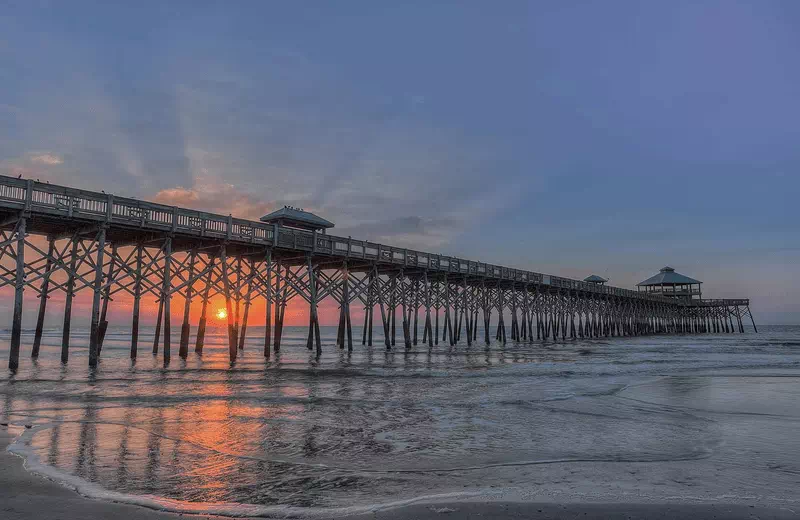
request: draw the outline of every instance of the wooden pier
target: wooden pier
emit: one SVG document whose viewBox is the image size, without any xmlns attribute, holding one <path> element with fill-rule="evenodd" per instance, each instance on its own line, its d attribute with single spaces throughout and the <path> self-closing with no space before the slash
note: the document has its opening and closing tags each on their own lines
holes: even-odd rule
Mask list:
<svg viewBox="0 0 800 520">
<path fill-rule="evenodd" d="M 48 299 L 56 290 L 65 292 L 61 361 L 67 363 L 73 297 L 82 290 L 92 292 L 89 365 L 97 365 L 108 323 L 107 312 L 114 295 L 124 293 L 133 299 L 130 357 L 139 354 L 139 315 L 142 298 L 153 297 L 158 301 L 158 318 L 152 352 L 169 364 L 174 339 L 178 340 L 178 355 L 185 358 L 189 352 L 191 304 L 199 299 L 202 308 L 194 346 L 195 353 L 203 350 L 209 299 L 221 294 L 226 301 L 229 355 L 232 363 L 244 346 L 250 309 L 256 298 L 266 301 L 266 330 L 262 345 L 265 358 L 280 350 L 286 307 L 291 300 L 304 300 L 310 309 L 307 348 L 321 354 L 318 304 L 332 298 L 340 309 L 337 345 L 352 351 L 351 303 L 365 310 L 361 344 L 372 346 L 375 309 L 378 313 L 385 349 L 396 347 L 398 310 L 400 314 L 403 349 L 422 344 L 478 342 L 478 318 L 482 318 L 484 342 L 528 342 L 541 339 L 606 337 L 673 333 L 744 332 L 743 320 L 748 316 L 755 327 L 748 300 L 685 300 L 408 249 L 191 210 L 0 175 L 0 288 L 11 286 L 14 292 L 9 368 L 15 370 L 19 364 L 24 293 L 38 297 L 39 305 L 31 356 L 38 357 Z M 176 294 L 184 300 L 183 319 L 175 339 L 171 321 L 171 301 Z"/>
</svg>

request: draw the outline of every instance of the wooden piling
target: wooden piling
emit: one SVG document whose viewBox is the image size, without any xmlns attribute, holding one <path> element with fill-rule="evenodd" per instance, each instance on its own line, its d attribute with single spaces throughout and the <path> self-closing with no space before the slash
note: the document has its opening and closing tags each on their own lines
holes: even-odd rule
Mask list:
<svg viewBox="0 0 800 520">
<path fill-rule="evenodd" d="M 463 282 L 464 285 L 463 290 L 463 309 L 464 313 L 467 317 L 466 329 L 467 341 L 467 346 L 472 346 L 472 326 L 470 322 L 471 316 L 471 312 L 469 308 L 469 297 L 468 290 L 469 290 L 467 278 L 465 275 Z"/>
<path fill-rule="evenodd" d="M 270 359 L 272 318 L 272 302 L 273 298 L 272 289 L 272 249 L 270 248 L 265 252 L 266 278 L 265 282 L 266 286 L 265 307 L 265 331 L 263 355 L 266 359 Z"/>
<path fill-rule="evenodd" d="M 375 289 L 374 285 L 375 279 L 373 272 L 370 275 L 370 283 L 368 296 L 369 314 L 367 337 L 367 346 L 373 346 L 373 332 L 374 310 L 375 301 L 374 294 Z"/>
<path fill-rule="evenodd" d="M 55 239 L 49 236 L 48 243 L 48 249 L 46 263 L 39 296 L 40 299 L 34 338 L 31 354 L 32 359 L 38 358 L 39 354 L 41 341 L 43 334 L 43 327 L 47 304 L 49 297 L 49 284 L 55 250 Z"/>
<path fill-rule="evenodd" d="M 321 343 L 317 309 L 317 280 L 316 269 L 312 263 L 310 254 L 307 259 L 307 267 L 309 275 L 310 308 L 310 315 L 311 323 L 310 332 L 313 328 L 316 347 L 316 356 L 318 359 L 321 355 Z"/>
<path fill-rule="evenodd" d="M 484 293 L 483 309 L 484 327 L 484 336 L 485 344 L 488 348 L 491 342 L 490 337 L 491 309 L 491 303 L 489 300 L 489 296 L 486 291 L 486 287 L 484 282 L 482 282 L 482 286 Z"/>
<path fill-rule="evenodd" d="M 424 330 L 424 337 L 423 342 L 427 341 L 429 349 L 433 347 L 431 315 L 431 287 L 428 280 L 427 272 L 423 272 L 423 285 L 425 292 L 425 306 L 426 310 Z"/>
<path fill-rule="evenodd" d="M 163 361 L 165 366 L 170 362 L 171 354 L 171 292 L 172 284 L 171 280 L 172 256 L 172 238 L 168 237 L 165 242 L 164 249 L 164 268 L 162 296 L 164 311 L 163 346 Z"/>
<path fill-rule="evenodd" d="M 98 335 L 98 343 L 97 347 L 99 356 L 101 354 L 104 340 L 108 325 L 107 315 L 109 303 L 111 298 L 111 287 L 115 274 L 115 259 L 117 255 L 117 248 L 116 243 L 112 245 L 111 257 L 109 262 L 108 273 L 103 285 L 102 307 L 100 317 Z"/>
<path fill-rule="evenodd" d="M 344 349 L 345 327 L 345 293 L 346 279 L 343 275 L 341 297 L 339 301 L 339 305 L 340 309 L 336 343 L 340 349 Z M 343 263 L 343 274 L 346 275 L 346 259 Z"/>
<path fill-rule="evenodd" d="M 142 270 L 142 263 L 143 247 L 141 243 L 136 244 L 136 268 L 134 274 L 134 296 L 132 318 L 130 359 L 136 359 L 138 352 L 139 322 L 140 318 L 140 302 L 141 298 Z"/>
<path fill-rule="evenodd" d="M 237 355 L 237 347 L 235 339 L 235 334 L 233 320 L 232 304 L 231 299 L 230 283 L 228 275 L 228 263 L 226 247 L 223 244 L 221 254 L 221 261 L 223 288 L 224 295 L 226 303 L 227 322 L 229 357 L 231 363 L 235 362 Z"/>
<path fill-rule="evenodd" d="M 364 306 L 364 318 L 362 330 L 362 346 L 366 346 L 367 342 L 368 322 L 369 313 L 368 312 L 368 306 L 366 303 Z"/>
<path fill-rule="evenodd" d="M 281 311 L 283 299 L 281 299 L 281 261 L 278 259 L 275 266 L 276 277 L 275 302 L 275 320 L 274 343 L 274 352 L 276 353 L 280 352 L 281 329 L 280 323 Z"/>
<path fill-rule="evenodd" d="M 17 235 L 16 240 L 17 245 L 15 253 L 16 257 L 15 288 L 15 292 L 12 323 L 12 331 L 10 347 L 9 365 L 9 369 L 13 371 L 17 371 L 19 364 L 19 356 L 21 341 L 23 302 L 23 297 L 25 281 L 25 249 L 26 217 L 20 217 L 17 223 L 16 230 Z"/>
<path fill-rule="evenodd" d="M 241 297 L 242 275 L 242 258 L 240 255 L 236 260 L 236 266 L 235 270 L 236 274 L 236 282 L 234 288 L 234 294 L 233 298 L 234 304 L 233 339 L 233 344 L 238 347 L 238 343 L 240 324 L 240 303 Z"/>
<path fill-rule="evenodd" d="M 417 277 L 414 282 L 413 314 L 413 332 L 412 343 L 415 347 L 418 342 L 418 330 L 419 308 L 419 291 L 420 281 L 418 277 Z"/>
<path fill-rule="evenodd" d="M 439 308 L 437 305 L 435 308 L 435 323 L 434 344 L 438 346 L 439 340 Z"/>
<path fill-rule="evenodd" d="M 396 288 L 397 276 L 395 275 L 391 281 L 391 293 L 389 303 L 390 312 L 391 328 L 391 345 L 394 346 L 396 345 Z"/>
<path fill-rule="evenodd" d="M 750 310 L 749 305 L 747 308 L 747 313 L 750 317 L 753 328 L 755 333 L 758 333 L 758 330 L 754 321 L 754 319 Z"/>
<path fill-rule="evenodd" d="M 249 266 L 250 270 L 247 286 L 247 291 L 245 295 L 244 308 L 238 340 L 238 349 L 243 350 L 245 345 L 248 319 L 252 296 L 253 286 L 253 278 L 256 271 L 255 262 L 251 257 Z"/>
<path fill-rule="evenodd" d="M 216 256 L 210 256 L 207 267 L 208 271 L 206 277 L 206 283 L 203 291 L 201 311 L 195 345 L 195 352 L 198 354 L 202 354 L 204 347 L 204 340 L 207 327 L 207 312 L 210 293 L 213 283 L 213 274 Z"/>
<path fill-rule="evenodd" d="M 99 350 L 98 351 L 99 338 L 99 317 L 103 277 L 103 262 L 106 238 L 106 230 L 105 226 L 101 226 L 96 239 L 97 249 L 95 264 L 95 276 L 93 286 L 93 298 L 92 303 L 90 335 L 89 354 L 89 366 L 94 367 L 97 365 Z"/>
<path fill-rule="evenodd" d="M 68 363 L 70 341 L 70 333 L 72 306 L 75 290 L 75 275 L 77 267 L 78 243 L 79 237 L 76 235 L 71 238 L 71 252 L 69 268 L 67 275 L 64 317 L 62 331 L 61 363 Z"/>
<path fill-rule="evenodd" d="M 402 322 L 404 341 L 404 345 L 406 349 L 410 349 L 411 347 L 410 326 L 408 312 L 408 296 L 407 291 L 403 290 L 402 301 L 401 299 L 402 306 L 403 322 Z M 402 270 L 400 274 L 402 285 L 405 290 L 405 288 L 404 274 Z"/>
<path fill-rule="evenodd" d="M 347 343 L 348 351 L 352 353 L 353 347 L 350 308 L 349 276 L 349 271 L 347 261 L 345 260 L 343 268 L 344 282 L 343 290 L 344 294 L 343 300 L 345 308 Z"/>
<path fill-rule="evenodd" d="M 193 294 L 194 273 L 194 269 L 196 257 L 196 250 L 192 249 L 189 256 L 188 277 L 186 281 L 183 318 L 181 328 L 181 333 L 179 345 L 179 357 L 185 360 L 188 356 L 188 346 L 190 334 L 190 324 L 189 320 L 190 316 L 191 303 Z"/>
<path fill-rule="evenodd" d="M 160 337 L 162 326 L 163 320 L 164 302 L 163 291 L 160 295 L 158 301 L 159 305 L 158 306 L 157 316 L 154 334 L 154 340 L 153 344 L 152 353 L 154 356 L 158 354 Z"/>
<path fill-rule="evenodd" d="M 387 350 L 391 350 L 391 344 L 389 330 L 389 321 L 384 304 L 383 291 L 380 285 L 380 277 L 377 271 L 377 267 L 373 267 L 373 272 L 375 276 L 376 285 L 376 289 L 378 297 L 378 303 L 381 316 L 385 346 Z"/>
<path fill-rule="evenodd" d="M 289 284 L 284 282 L 283 287 L 283 291 L 280 300 L 279 317 L 276 329 L 277 340 L 275 345 L 276 353 L 279 349 L 282 338 L 282 334 L 284 323 L 285 312 L 287 304 L 288 292 Z M 289 266 L 285 266 L 285 271 L 288 275 L 289 270 Z"/>
</svg>

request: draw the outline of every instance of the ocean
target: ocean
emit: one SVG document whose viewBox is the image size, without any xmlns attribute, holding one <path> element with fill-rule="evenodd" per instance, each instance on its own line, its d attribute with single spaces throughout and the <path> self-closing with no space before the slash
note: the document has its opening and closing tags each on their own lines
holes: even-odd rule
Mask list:
<svg viewBox="0 0 800 520">
<path fill-rule="evenodd" d="M 421 500 L 470 498 L 559 502 L 749 502 L 785 506 L 800 502 L 800 326 L 764 326 L 757 333 L 659 336 L 498 344 L 418 346 L 387 351 L 378 336 L 372 348 L 360 345 L 360 328 L 354 327 L 354 352 L 335 347 L 335 327 L 323 327 L 323 354 L 318 360 L 305 347 L 306 327 L 286 328 L 281 355 L 263 359 L 263 327 L 249 327 L 246 347 L 231 367 L 223 329 L 209 329 L 202 357 L 191 351 L 187 360 L 178 359 L 175 336 L 170 366 L 151 354 L 153 329 L 142 329 L 137 361 L 129 360 L 129 330 L 109 328 L 97 370 L 88 369 L 88 331 L 74 330 L 69 364 L 59 362 L 61 331 L 47 330 L 38 362 L 28 358 L 33 334 L 25 331 L 20 370 L 14 375 L 7 371 L 9 331 L 0 332 L 0 421 L 17 426 L 22 434 L 8 449 L 25 457 L 27 468 L 91 495 L 181 511 L 243 515 L 277 513 L 324 515 Z"/>
</svg>

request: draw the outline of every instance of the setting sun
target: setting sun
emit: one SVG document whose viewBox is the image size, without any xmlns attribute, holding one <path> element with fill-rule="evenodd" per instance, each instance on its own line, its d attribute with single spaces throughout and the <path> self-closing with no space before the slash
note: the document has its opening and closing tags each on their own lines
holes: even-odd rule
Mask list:
<svg viewBox="0 0 800 520">
<path fill-rule="evenodd" d="M 227 313 L 226 309 L 222 308 L 221 308 L 216 311 L 216 318 L 222 320 L 227 318 Z"/>
</svg>

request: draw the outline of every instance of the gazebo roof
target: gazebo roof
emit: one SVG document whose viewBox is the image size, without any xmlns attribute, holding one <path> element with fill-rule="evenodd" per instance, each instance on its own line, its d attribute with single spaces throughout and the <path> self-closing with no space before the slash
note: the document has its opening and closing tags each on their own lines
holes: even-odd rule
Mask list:
<svg viewBox="0 0 800 520">
<path fill-rule="evenodd" d="M 699 281 L 676 272 L 672 267 L 666 266 L 659 271 L 659 273 L 637 284 L 637 286 L 679 285 L 683 285 L 699 284 L 703 283 Z"/>
<path fill-rule="evenodd" d="M 335 224 L 310 212 L 305 211 L 301 209 L 286 206 L 271 213 L 261 217 L 260 221 L 269 223 L 272 222 L 285 223 L 291 226 L 300 227 L 307 227 L 313 229 L 320 229 L 333 228 Z"/>
<path fill-rule="evenodd" d="M 583 280 L 586 282 L 595 283 L 604 283 L 608 282 L 608 280 L 601 277 L 593 274 Z"/>
</svg>

